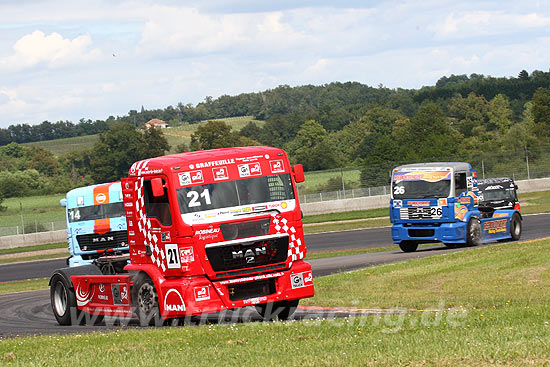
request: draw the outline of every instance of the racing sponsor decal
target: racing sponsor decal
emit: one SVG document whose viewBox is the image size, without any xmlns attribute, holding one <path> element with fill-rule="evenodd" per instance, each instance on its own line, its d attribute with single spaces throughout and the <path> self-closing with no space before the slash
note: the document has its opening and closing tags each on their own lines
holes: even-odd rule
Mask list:
<svg viewBox="0 0 550 367">
<path fill-rule="evenodd" d="M 199 236 L 199 240 L 213 240 L 218 238 L 220 234 L 220 228 L 206 228 L 208 229 L 197 230 L 195 233 Z"/>
<path fill-rule="evenodd" d="M 302 273 L 291 275 L 291 283 L 292 289 L 300 288 L 313 285 L 313 280 L 312 273 L 311 271 L 307 271 Z"/>
<path fill-rule="evenodd" d="M 112 184 L 111 183 L 107 184 L 99 185 L 93 188 L 93 191 L 94 205 L 98 205 L 105 204 L 109 203 L 109 189 Z"/>
<path fill-rule="evenodd" d="M 238 165 L 239 176 L 242 177 L 260 176 L 262 174 L 261 167 L 259 162 L 254 162 L 256 163 L 250 163 L 246 164 Z"/>
<path fill-rule="evenodd" d="M 161 235 L 161 241 L 164 242 L 171 242 L 171 233 L 169 232 L 162 232 Z"/>
<path fill-rule="evenodd" d="M 502 217 L 509 217 L 509 214 L 507 213 L 494 213 L 493 217 L 495 218 Z"/>
<path fill-rule="evenodd" d="M 407 203 L 409 206 L 422 207 L 429 207 L 430 205 L 430 201 L 407 201 Z"/>
<path fill-rule="evenodd" d="M 402 200 L 394 200 L 393 203 L 393 207 L 396 208 L 400 208 L 404 205 L 403 204 Z"/>
<path fill-rule="evenodd" d="M 194 252 L 193 247 L 185 247 L 180 249 L 180 258 L 182 263 L 189 263 L 194 262 Z"/>
<path fill-rule="evenodd" d="M 263 297 L 259 297 L 248 299 L 243 300 L 243 304 L 248 305 L 253 305 L 268 301 L 267 300 L 267 296 L 261 296 Z"/>
<path fill-rule="evenodd" d="M 81 287 L 81 286 L 80 282 L 77 286 L 76 291 L 75 290 L 76 295 L 77 305 L 80 306 L 84 306 L 90 302 L 93 297 L 94 294 L 93 287 L 89 287 L 87 291 L 83 291 Z"/>
<path fill-rule="evenodd" d="M 215 161 L 201 162 L 194 164 L 190 164 L 189 167 L 191 169 L 207 168 L 220 166 L 225 165 L 230 165 L 235 163 L 235 161 L 232 157 L 231 159 L 227 159 L 219 160 Z"/>
<path fill-rule="evenodd" d="M 472 203 L 472 198 L 469 196 L 463 196 L 465 197 L 461 197 L 457 198 L 457 202 L 461 204 L 467 205 Z"/>
<path fill-rule="evenodd" d="M 177 289 L 171 288 L 166 294 L 164 298 L 164 310 L 171 312 L 182 312 L 186 310 L 186 306 L 180 293 Z"/>
<path fill-rule="evenodd" d="M 447 206 L 448 204 L 447 198 L 442 198 L 438 199 L 438 206 Z"/>
<path fill-rule="evenodd" d="M 274 273 L 264 274 L 235 279 L 224 280 L 219 282 L 216 284 L 225 285 L 237 284 L 241 283 L 254 281 L 267 279 L 284 276 L 284 272 L 276 272 Z"/>
<path fill-rule="evenodd" d="M 212 172 L 214 181 L 218 181 L 225 180 L 229 179 L 228 170 L 226 166 L 224 166 L 220 167 L 212 168 Z"/>
<path fill-rule="evenodd" d="M 437 182 L 443 180 L 449 180 L 451 177 L 451 171 L 419 171 L 409 172 L 399 171 L 393 173 L 393 182 L 410 181 L 418 181 Z"/>
<path fill-rule="evenodd" d="M 503 186 L 499 185 L 489 185 L 491 186 L 487 186 L 484 190 L 488 191 L 495 190 L 500 190 L 504 189 Z M 512 185 L 511 186 L 512 188 Z"/>
<path fill-rule="evenodd" d="M 280 160 L 275 160 L 269 161 L 270 169 L 271 169 L 271 173 L 284 173 L 284 164 L 282 159 Z"/>
<path fill-rule="evenodd" d="M 126 284 L 116 284 L 112 285 L 112 290 L 113 304 L 116 305 L 121 305 L 127 303 L 128 303 L 128 288 Z"/>
<path fill-rule="evenodd" d="M 84 198 L 83 196 L 79 196 L 78 198 L 77 196 L 77 206 L 83 206 L 84 204 Z"/>
<path fill-rule="evenodd" d="M 468 190 L 472 190 L 474 185 L 473 186 L 473 181 L 474 181 L 473 177 L 469 176 L 467 178 L 467 188 Z"/>
<path fill-rule="evenodd" d="M 195 301 L 201 301 L 210 300 L 210 286 L 208 285 L 206 286 L 194 287 L 194 293 Z"/>
<path fill-rule="evenodd" d="M 486 233 L 493 234 L 502 232 L 506 232 L 506 225 L 508 221 L 507 219 L 500 219 L 498 220 L 484 222 L 483 229 L 488 232 Z"/>
<path fill-rule="evenodd" d="M 455 206 L 455 219 L 457 219 L 461 221 L 464 221 L 466 213 L 468 212 L 468 207 L 459 203 L 456 203 Z"/>
<path fill-rule="evenodd" d="M 192 171 L 179 173 L 178 175 L 180 186 L 184 186 L 194 184 L 200 184 L 204 183 L 204 179 L 203 174 L 201 170 L 197 170 L 199 171 Z"/>
</svg>

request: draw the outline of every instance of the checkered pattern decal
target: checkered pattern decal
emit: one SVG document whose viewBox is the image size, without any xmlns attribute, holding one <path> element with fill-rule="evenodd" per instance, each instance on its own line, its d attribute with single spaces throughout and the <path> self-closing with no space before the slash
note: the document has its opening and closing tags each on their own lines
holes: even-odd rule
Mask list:
<svg viewBox="0 0 550 367">
<path fill-rule="evenodd" d="M 136 200 L 135 205 L 136 217 L 138 228 L 144 239 L 144 243 L 147 248 L 148 245 L 151 249 L 151 253 L 150 258 L 155 265 L 164 272 L 166 270 L 165 259 L 165 253 L 158 245 L 159 239 L 156 234 L 151 232 L 151 221 L 146 218 L 144 203 L 144 191 L 143 186 L 144 180 L 142 176 L 135 181 Z M 145 169 L 146 163 L 142 168 Z"/>
<path fill-rule="evenodd" d="M 287 225 L 288 222 L 286 218 L 278 219 L 276 215 L 272 215 L 274 226 L 278 234 L 279 233 L 288 233 L 290 241 L 288 251 L 288 257 L 291 260 L 288 266 L 292 266 L 292 262 L 303 259 L 305 255 L 305 245 L 300 238 L 296 238 L 296 229 Z"/>
</svg>

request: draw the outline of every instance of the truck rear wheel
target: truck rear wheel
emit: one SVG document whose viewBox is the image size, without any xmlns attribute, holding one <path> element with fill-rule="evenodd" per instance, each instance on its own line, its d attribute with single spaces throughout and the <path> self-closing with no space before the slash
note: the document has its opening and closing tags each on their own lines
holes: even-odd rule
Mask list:
<svg viewBox="0 0 550 367">
<path fill-rule="evenodd" d="M 282 321 L 287 320 L 294 314 L 299 304 L 299 300 L 294 300 L 290 301 L 281 301 L 269 303 L 264 304 L 256 305 L 256 309 L 259 314 L 264 320 L 269 321 L 277 319 L 277 318 Z"/>
<path fill-rule="evenodd" d="M 520 214 L 514 213 L 511 220 L 510 225 L 510 233 L 512 240 L 516 241 L 520 239 L 522 231 L 522 221 L 519 215 Z"/>
<path fill-rule="evenodd" d="M 66 278 L 59 274 L 55 274 L 51 280 L 50 293 L 50 298 L 53 312 L 57 322 L 61 325 L 72 325 L 71 310 L 74 310 L 73 313 L 77 320 L 81 320 L 81 312 L 77 308 L 75 292 L 71 288 Z"/>
<path fill-rule="evenodd" d="M 137 275 L 132 288 L 132 302 L 135 309 L 135 312 L 141 326 L 152 326 L 154 325 L 161 326 L 163 322 L 161 318 L 157 292 L 154 284 L 150 277 L 145 273 L 142 272 Z"/>
<path fill-rule="evenodd" d="M 408 241 L 401 241 L 399 244 L 400 249 L 404 252 L 414 252 L 416 251 L 418 247 L 418 243 L 414 241 L 406 240 Z"/>
<path fill-rule="evenodd" d="M 482 237 L 481 224 L 480 220 L 477 218 L 472 218 L 468 221 L 467 230 L 467 240 L 466 242 L 468 246 L 476 246 L 481 245 L 482 241 Z"/>
</svg>

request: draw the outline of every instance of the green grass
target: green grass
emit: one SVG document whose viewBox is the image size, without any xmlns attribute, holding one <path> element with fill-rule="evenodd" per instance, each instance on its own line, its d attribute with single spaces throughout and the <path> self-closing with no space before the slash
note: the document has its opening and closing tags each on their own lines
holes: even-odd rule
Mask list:
<svg viewBox="0 0 550 367">
<path fill-rule="evenodd" d="M 30 279 L 18 281 L 0 282 L 0 294 L 7 294 L 17 292 L 29 291 L 36 290 L 47 289 L 48 287 L 49 278 L 42 278 L 38 279 Z M 0 362 L 2 357 L 0 354 Z M 1 346 L 1 340 L 0 343 Z"/>
<path fill-rule="evenodd" d="M 25 143 L 21 145 L 28 146 L 36 146 L 41 147 L 52 152 L 56 156 L 61 156 L 69 152 L 93 147 L 93 146 L 98 140 L 99 135 L 91 135 L 59 139 L 29 143 Z"/>
<path fill-rule="evenodd" d="M 209 366 L 213 365 L 236 366 L 248 365 L 311 366 L 525 366 L 550 364 L 550 325 L 547 317 L 550 312 L 550 257 L 540 255 L 550 252 L 550 240 L 510 243 L 330 276 L 315 279 L 316 296 L 301 303 L 312 306 L 337 306 L 387 310 L 393 312 L 355 318 L 314 320 L 308 321 L 259 323 L 103 331 L 86 334 L 19 337 L 0 340 L 0 360 L 5 364 L 32 366 L 56 366 L 68 363 L 85 366 L 107 365 L 128 366 L 175 365 Z"/>
<path fill-rule="evenodd" d="M 332 178 L 336 178 L 341 181 L 342 175 L 343 175 L 345 184 L 349 182 L 353 182 L 354 184 L 359 185 L 360 179 L 360 169 L 345 169 L 344 167 L 343 171 L 338 170 L 322 171 L 305 172 L 305 182 L 298 184 L 300 192 L 309 192 L 327 183 L 328 180 Z M 338 189 L 342 189 L 341 184 Z M 348 190 L 350 188 L 344 187 Z"/>
<path fill-rule="evenodd" d="M 21 144 L 28 146 L 32 145 L 41 147 L 50 151 L 57 156 L 61 156 L 71 151 L 83 149 L 92 147 L 98 140 L 99 135 L 92 135 L 68 138 Z M 189 124 L 184 124 L 180 126 L 172 128 L 164 129 L 162 131 L 171 147 L 171 153 L 175 152 L 175 147 L 183 142 L 190 144 L 191 134 L 197 130 L 198 126 L 211 120 L 206 120 L 197 123 Z M 264 121 L 256 120 L 251 116 L 243 116 L 241 117 L 236 117 L 216 119 L 224 122 L 232 127 L 232 131 L 237 132 L 250 122 L 256 123 L 256 125 L 261 126 L 265 123 Z"/>
<path fill-rule="evenodd" d="M 389 208 L 380 208 L 379 209 L 375 209 L 354 211 L 335 213 L 312 215 L 308 215 L 304 216 L 303 220 L 303 224 L 318 223 L 336 221 L 341 221 L 362 219 L 373 218 L 388 217 L 389 213 Z"/>
<path fill-rule="evenodd" d="M 61 207 L 59 201 L 64 195 L 57 194 L 55 195 L 39 196 L 19 198 L 11 198 L 5 199 L 2 205 L 7 207 L 6 211 L 0 212 L 0 227 L 17 226 L 21 226 L 21 215 L 20 202 L 23 209 L 23 217 L 26 225 L 30 228 L 34 228 L 35 222 L 43 223 L 46 229 L 51 229 L 51 222 L 54 222 L 54 229 L 60 229 L 65 228 L 65 209 Z"/>
<path fill-rule="evenodd" d="M 57 243 L 53 243 L 41 245 L 21 247 L 14 248 L 8 249 L 0 249 L 0 256 L 2 255 L 27 252 L 32 252 L 45 250 L 61 248 L 67 248 L 67 242 L 59 242 Z"/>
<path fill-rule="evenodd" d="M 550 212 L 550 191 L 545 191 L 541 192 L 537 192 L 522 194 L 518 195 L 521 207 L 522 214 L 526 214 L 543 213 Z"/>
</svg>

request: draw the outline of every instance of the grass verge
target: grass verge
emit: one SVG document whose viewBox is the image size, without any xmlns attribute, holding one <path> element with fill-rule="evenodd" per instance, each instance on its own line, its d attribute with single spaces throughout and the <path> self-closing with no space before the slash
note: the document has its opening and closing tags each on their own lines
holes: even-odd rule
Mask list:
<svg viewBox="0 0 550 367">
<path fill-rule="evenodd" d="M 22 247 L 13 248 L 9 249 L 0 249 L 0 255 L 19 253 L 28 252 L 40 251 L 45 250 L 61 248 L 66 248 L 68 243 L 64 242 L 59 242 L 57 243 L 53 243 L 41 245 Z"/>
<path fill-rule="evenodd" d="M 42 278 L 38 279 L 30 279 L 18 281 L 0 282 L 0 294 L 5 294 L 26 291 L 39 290 L 43 289 L 47 289 L 48 287 L 49 278 Z"/>
<path fill-rule="evenodd" d="M 316 279 L 316 297 L 303 301 L 305 305 L 328 306 L 378 307 L 398 310 L 415 308 L 418 312 L 405 312 L 354 318 L 288 322 L 258 323 L 100 332 L 88 334 L 23 337 L 0 340 L 0 360 L 7 364 L 33 366 L 59 365 L 69 361 L 82 366 L 104 365 L 135 366 L 188 364 L 195 366 L 222 364 L 228 366 L 255 365 L 302 366 L 495 366 L 518 366 L 547 365 L 550 361 L 550 257 L 540 255 L 550 252 L 550 240 L 540 240 L 523 243 L 512 243 L 362 270 L 357 272 L 333 275 Z"/>
</svg>

